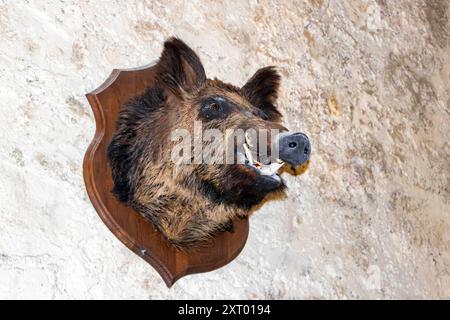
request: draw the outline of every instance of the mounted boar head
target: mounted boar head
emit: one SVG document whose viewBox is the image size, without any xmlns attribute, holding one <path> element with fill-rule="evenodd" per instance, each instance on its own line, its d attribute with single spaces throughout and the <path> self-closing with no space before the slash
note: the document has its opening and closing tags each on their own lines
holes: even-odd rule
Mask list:
<svg viewBox="0 0 450 320">
<path fill-rule="evenodd" d="M 119 200 L 131 206 L 154 224 L 171 243 L 181 248 L 196 246 L 206 242 L 215 232 L 232 229 L 232 219 L 236 217 L 246 217 L 254 206 L 258 204 L 270 193 L 284 190 L 285 184 L 277 172 L 286 163 L 295 166 L 305 163 L 309 158 L 311 150 L 310 142 L 304 133 L 290 133 L 281 123 L 281 115 L 275 105 L 281 78 L 273 66 L 260 69 L 241 87 L 207 78 L 202 64 L 195 52 L 179 39 L 172 38 L 164 43 L 164 49 L 156 67 L 156 80 L 155 85 L 123 107 L 117 119 L 117 129 L 108 148 L 108 154 L 115 186 L 113 191 Z"/>
</svg>

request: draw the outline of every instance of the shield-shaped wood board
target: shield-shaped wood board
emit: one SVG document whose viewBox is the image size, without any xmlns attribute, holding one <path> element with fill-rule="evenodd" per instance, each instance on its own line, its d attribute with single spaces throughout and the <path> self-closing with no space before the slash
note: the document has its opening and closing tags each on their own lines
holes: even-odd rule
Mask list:
<svg viewBox="0 0 450 320">
<path fill-rule="evenodd" d="M 106 152 L 108 145 L 115 130 L 115 122 L 118 111 L 129 99 L 143 93 L 145 89 L 152 86 L 155 80 L 155 64 L 150 64 L 143 67 L 133 69 L 121 70 L 115 69 L 104 83 L 96 89 L 86 95 L 95 116 L 96 128 L 95 135 L 84 157 L 83 172 L 87 192 L 93 205 L 101 219 L 111 231 L 121 242 L 151 265 L 161 276 L 169 288 L 181 277 L 190 274 L 210 271 L 223 266 L 233 260 L 243 248 L 247 239 L 249 226 L 247 219 L 238 219 L 234 221 L 234 232 L 222 232 L 215 237 L 209 246 L 199 248 L 183 252 L 170 245 L 152 224 L 131 208 L 119 202 L 112 193 L 113 183 Z"/>
</svg>

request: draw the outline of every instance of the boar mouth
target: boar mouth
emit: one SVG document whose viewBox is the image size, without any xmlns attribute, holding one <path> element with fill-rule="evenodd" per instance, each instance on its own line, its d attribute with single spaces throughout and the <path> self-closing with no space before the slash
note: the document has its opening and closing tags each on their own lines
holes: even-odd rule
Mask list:
<svg viewBox="0 0 450 320">
<path fill-rule="evenodd" d="M 269 160 L 269 163 L 264 164 L 258 161 L 258 155 L 254 157 L 250 148 L 251 145 L 250 140 L 246 134 L 246 139 L 242 146 L 244 152 L 238 152 L 238 159 L 240 163 L 244 163 L 246 166 L 251 168 L 260 175 L 271 178 L 276 181 L 280 183 L 281 179 L 278 173 L 285 163 L 283 160 L 277 159 L 274 161 Z"/>
</svg>

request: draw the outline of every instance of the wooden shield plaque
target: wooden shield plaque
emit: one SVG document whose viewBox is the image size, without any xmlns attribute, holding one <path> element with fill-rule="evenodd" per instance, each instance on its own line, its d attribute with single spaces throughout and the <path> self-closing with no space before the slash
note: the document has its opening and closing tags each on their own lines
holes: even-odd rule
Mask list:
<svg viewBox="0 0 450 320">
<path fill-rule="evenodd" d="M 124 70 L 114 70 L 106 81 L 99 87 L 86 95 L 95 116 L 96 128 L 95 135 L 84 157 L 83 173 L 88 195 L 100 218 L 117 238 L 130 249 L 154 267 L 169 287 L 181 277 L 189 274 L 210 271 L 223 266 L 231 261 L 240 253 L 246 242 L 249 228 L 248 219 L 238 219 L 234 221 L 234 232 L 223 232 L 217 235 L 209 246 L 183 252 L 170 245 L 152 224 L 131 208 L 119 202 L 112 193 L 113 185 L 111 171 L 107 159 L 107 148 L 114 132 L 117 113 L 128 100 L 144 92 L 147 87 L 151 87 L 155 80 L 155 74 L 154 63 L 140 68 Z"/>
</svg>

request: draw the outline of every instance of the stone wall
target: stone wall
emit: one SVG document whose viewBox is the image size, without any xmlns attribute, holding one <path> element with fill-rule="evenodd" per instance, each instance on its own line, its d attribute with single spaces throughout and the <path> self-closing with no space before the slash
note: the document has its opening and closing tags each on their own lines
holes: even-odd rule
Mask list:
<svg viewBox="0 0 450 320">
<path fill-rule="evenodd" d="M 349 1 L 316 0 L 304 1 L 63 1 L 18 1 L 0 0 L 0 244 L 0 298 L 385 298 L 450 298 L 450 98 L 449 1 L 399 1 L 373 0 Z M 101 84 L 113 69 L 141 66 L 159 57 L 163 39 L 176 34 L 190 44 L 201 56 L 209 77 L 217 77 L 235 84 L 242 84 L 257 68 L 267 65 L 277 65 L 284 79 L 279 104 L 289 129 L 307 132 L 313 143 L 312 162 L 308 171 L 300 177 L 284 176 L 290 188 L 288 199 L 267 204 L 252 217 L 249 240 L 241 255 L 229 265 L 217 271 L 185 277 L 168 290 L 155 271 L 121 244 L 101 222 L 87 197 L 82 177 L 82 158 L 95 130 L 93 115 L 84 94 Z"/>
</svg>

